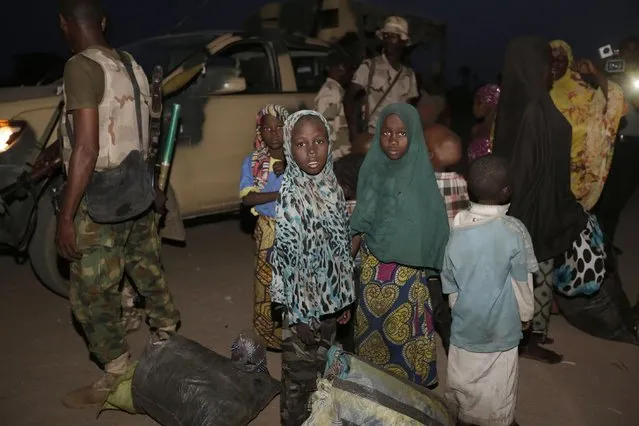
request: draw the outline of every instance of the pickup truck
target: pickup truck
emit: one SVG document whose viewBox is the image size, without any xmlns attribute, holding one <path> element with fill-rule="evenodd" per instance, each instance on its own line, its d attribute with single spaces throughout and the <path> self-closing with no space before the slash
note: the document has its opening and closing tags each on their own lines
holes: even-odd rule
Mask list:
<svg viewBox="0 0 639 426">
<path fill-rule="evenodd" d="M 256 112 L 267 103 L 280 103 L 291 111 L 312 107 L 314 97 L 324 81 L 323 64 L 330 45 L 317 39 L 288 35 L 279 30 L 266 30 L 255 33 L 233 33 L 205 32 L 171 35 L 147 39 L 121 47 L 134 56 L 149 76 L 156 65 L 161 65 L 165 73 L 163 85 L 165 115 L 175 102 L 182 105 L 181 123 L 169 183 L 167 216 L 162 234 L 165 239 L 185 241 L 183 219 L 239 210 L 240 202 L 238 192 L 241 160 L 253 149 Z M 58 156 L 56 145 L 61 104 L 61 79 L 50 85 L 0 89 L 0 245 L 8 253 L 23 261 L 29 260 L 36 274 L 46 287 L 64 297 L 68 297 L 68 266 L 58 255 L 54 244 L 56 219 L 53 201 L 63 179 L 59 166 L 52 172 L 40 172 L 55 162 Z"/>
</svg>

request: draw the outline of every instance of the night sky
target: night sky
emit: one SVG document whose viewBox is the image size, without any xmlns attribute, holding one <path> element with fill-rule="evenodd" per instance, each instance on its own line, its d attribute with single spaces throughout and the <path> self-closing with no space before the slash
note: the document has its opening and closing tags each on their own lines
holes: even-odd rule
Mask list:
<svg viewBox="0 0 639 426">
<path fill-rule="evenodd" d="M 506 43 L 514 36 L 525 34 L 537 34 L 552 38 L 562 38 L 571 44 L 577 56 L 595 57 L 599 46 L 617 41 L 633 33 L 639 36 L 639 0 L 486 0 L 482 1 L 460 0 L 370 0 L 366 2 L 387 7 L 391 5 L 399 12 L 423 15 L 446 22 L 449 27 L 448 52 L 448 75 L 462 65 L 469 65 L 484 78 L 492 79 L 500 69 Z M 268 1 L 262 0 L 219 1 L 211 0 L 201 9 L 196 8 L 207 0 L 102 0 L 109 17 L 109 40 L 115 47 L 145 37 L 166 34 L 184 17 L 192 15 L 181 27 L 181 31 L 205 29 L 240 29 L 244 19 Z M 53 52 L 69 56 L 58 27 L 57 0 L 3 0 L 3 22 L 0 28 L 0 38 L 3 48 L 3 58 L 0 62 L 0 79 L 10 72 L 12 55 L 20 53 L 41 52 Z"/>
</svg>

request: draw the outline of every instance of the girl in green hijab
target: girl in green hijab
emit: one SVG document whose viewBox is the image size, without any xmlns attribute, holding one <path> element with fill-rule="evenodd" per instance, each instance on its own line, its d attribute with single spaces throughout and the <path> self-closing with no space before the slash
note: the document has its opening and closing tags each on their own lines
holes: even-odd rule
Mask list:
<svg viewBox="0 0 639 426">
<path fill-rule="evenodd" d="M 358 355 L 398 376 L 427 387 L 437 386 L 435 335 L 432 314 L 432 308 L 427 282 L 441 267 L 449 232 L 449 227 L 446 210 L 428 155 L 418 112 L 410 104 L 394 104 L 386 107 L 381 113 L 373 142 L 360 170 L 357 189 L 358 203 L 351 220 L 354 252 L 361 246 L 361 287 L 358 301 L 356 335 L 356 346 Z"/>
</svg>

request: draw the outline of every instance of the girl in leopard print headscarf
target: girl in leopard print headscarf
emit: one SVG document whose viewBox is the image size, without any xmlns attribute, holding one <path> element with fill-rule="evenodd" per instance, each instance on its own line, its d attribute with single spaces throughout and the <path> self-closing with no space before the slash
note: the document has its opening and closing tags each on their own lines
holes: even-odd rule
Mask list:
<svg viewBox="0 0 639 426">
<path fill-rule="evenodd" d="M 335 175 L 330 152 L 329 125 L 323 116 L 315 111 L 303 110 L 289 116 L 284 127 L 284 147 L 287 164 L 277 205 L 276 233 L 272 259 L 273 279 L 271 286 L 271 299 L 284 310 L 282 354 L 282 373 L 283 391 L 280 397 L 283 425 L 301 425 L 308 416 L 307 402 L 315 387 L 316 375 L 321 372 L 328 348 L 334 343 L 337 322 L 346 323 L 350 318 L 349 306 L 355 301 L 350 235 L 344 195 Z"/>
</svg>

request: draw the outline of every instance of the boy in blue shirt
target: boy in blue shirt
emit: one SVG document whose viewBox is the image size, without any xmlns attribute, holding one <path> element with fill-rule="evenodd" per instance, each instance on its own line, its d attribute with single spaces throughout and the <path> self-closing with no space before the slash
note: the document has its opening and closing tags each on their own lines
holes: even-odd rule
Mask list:
<svg viewBox="0 0 639 426">
<path fill-rule="evenodd" d="M 491 154 L 476 160 L 471 164 L 468 176 L 469 192 L 473 200 L 470 209 L 459 213 L 454 220 L 446 252 L 441 276 L 444 293 L 448 294 L 452 312 L 452 327 L 448 363 L 448 386 L 447 397 L 458 411 L 459 425 L 515 425 L 515 410 L 518 380 L 518 345 L 522 337 L 522 330 L 532 318 L 534 311 L 532 275 L 537 269 L 537 263 L 528 231 L 520 221 L 506 214 L 511 193 L 507 161 Z"/>
</svg>

